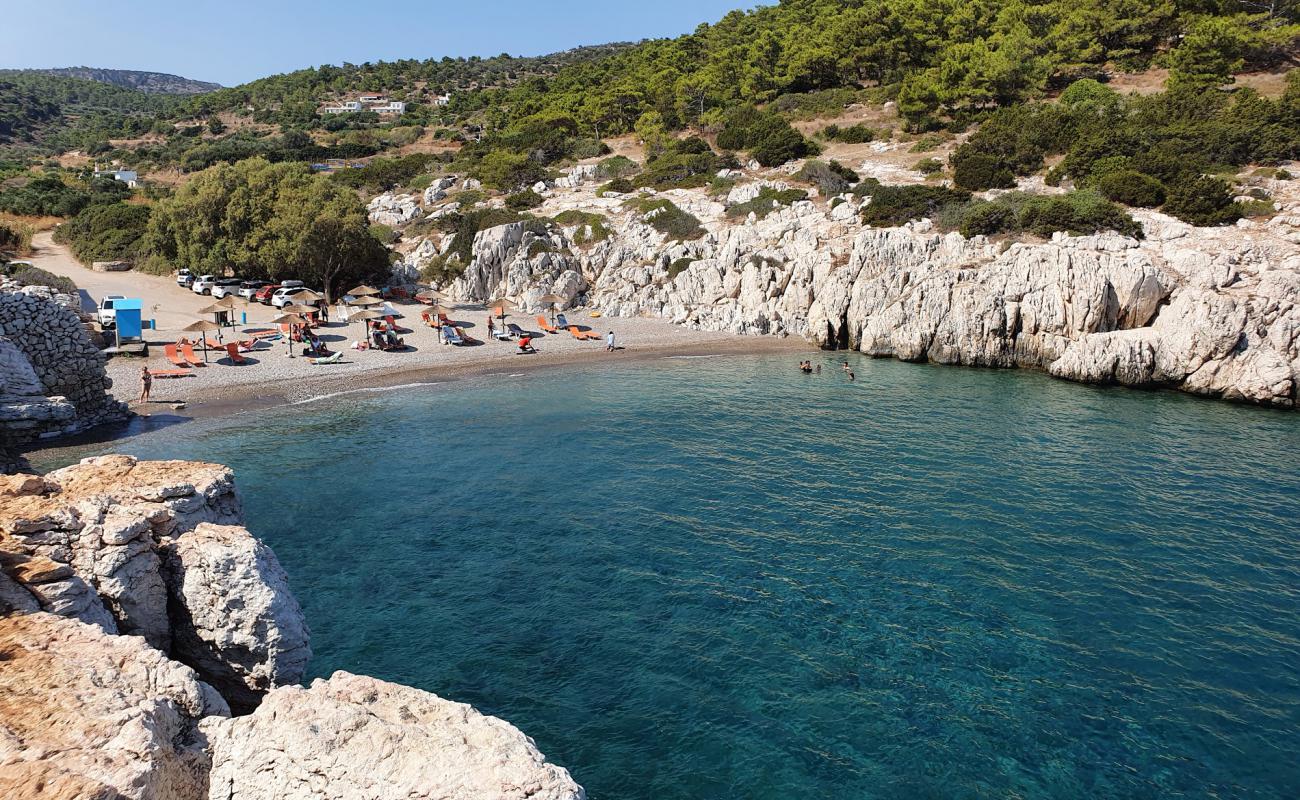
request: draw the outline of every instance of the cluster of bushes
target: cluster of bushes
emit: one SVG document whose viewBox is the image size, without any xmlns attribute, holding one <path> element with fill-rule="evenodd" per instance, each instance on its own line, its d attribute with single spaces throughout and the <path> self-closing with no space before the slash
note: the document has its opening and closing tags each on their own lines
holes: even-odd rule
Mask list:
<svg viewBox="0 0 1300 800">
<path fill-rule="evenodd" d="M 768 105 L 772 110 L 795 119 L 813 119 L 837 113 L 862 98 L 865 93 L 855 89 L 845 87 L 798 93 L 788 93 L 779 96 Z"/>
<path fill-rule="evenodd" d="M 713 176 L 722 169 L 735 168 L 738 164 L 733 156 L 716 154 L 706 141 L 698 137 L 689 137 L 681 140 L 670 140 L 648 159 L 645 170 L 632 182 L 632 187 L 649 187 L 657 189 L 680 188 L 696 188 L 706 185 Z M 611 190 L 620 191 L 610 186 Z"/>
<path fill-rule="evenodd" d="M 142 244 L 151 214 L 150 206 L 128 204 L 120 203 L 93 205 L 80 212 L 73 220 L 58 227 L 54 234 L 54 241 L 69 245 L 76 258 L 84 263 L 118 260 L 138 261 L 142 254 Z"/>
<path fill-rule="evenodd" d="M 10 278 L 22 286 L 48 286 L 59 292 L 67 294 L 75 294 L 78 290 L 77 286 L 70 278 L 59 276 L 34 266 L 24 266 L 13 273 Z"/>
<path fill-rule="evenodd" d="M 631 159 L 621 155 L 615 155 L 604 159 L 597 164 L 596 175 L 598 179 L 607 180 L 623 178 L 633 174 L 639 169 L 639 165 Z"/>
<path fill-rule="evenodd" d="M 607 192 L 623 194 L 629 193 L 635 191 L 636 187 L 634 183 L 627 178 L 620 177 L 609 181 L 597 189 L 596 196 L 602 196 Z"/>
<path fill-rule="evenodd" d="M 522 191 L 508 195 L 505 199 L 505 204 L 508 209 L 515 211 L 522 211 L 538 207 L 543 204 L 544 198 L 539 194 L 531 189 L 527 189 Z"/>
<path fill-rule="evenodd" d="M 1228 96 L 1216 89 L 1182 88 L 1147 97 L 1123 97 L 1090 78 L 1073 83 L 1063 94 L 1059 103 L 1007 108 L 996 112 L 951 157 L 955 183 L 969 190 L 1012 187 L 1016 177 L 1040 171 L 1047 155 L 1064 154 L 1063 161 L 1046 175 L 1051 184 L 1070 178 L 1079 188 L 1093 188 L 1111 200 L 1135 206 L 1157 207 L 1194 225 L 1229 224 L 1243 212 L 1232 204 L 1231 186 L 1206 174 L 1251 163 L 1268 163 L 1300 157 L 1300 73 L 1292 73 L 1282 98 L 1268 100 L 1247 89 Z"/>
<path fill-rule="evenodd" d="M 131 195 L 131 189 L 124 183 L 105 178 L 86 181 L 72 180 L 65 182 L 59 175 L 46 173 L 29 179 L 24 185 L 0 190 L 0 211 L 26 216 L 49 216 L 72 217 L 88 206 L 99 203 L 114 203 Z"/>
<path fill-rule="evenodd" d="M 835 160 L 827 162 L 816 160 L 808 160 L 793 177 L 798 180 L 809 182 L 817 186 L 821 195 L 826 198 L 848 191 L 851 186 L 859 181 L 859 176 L 854 171 Z"/>
<path fill-rule="evenodd" d="M 395 186 L 405 185 L 444 159 L 432 154 L 418 153 L 394 158 L 377 157 L 361 168 L 345 169 L 334 173 L 332 177 L 337 183 L 354 188 L 382 191 Z"/>
<path fill-rule="evenodd" d="M 807 192 L 799 189 L 778 190 L 771 187 L 763 187 L 755 198 L 746 202 L 732 205 L 727 208 L 725 213 L 728 218 L 745 218 L 751 213 L 755 214 L 758 219 L 762 219 L 778 207 L 787 206 L 795 202 L 807 199 Z"/>
<path fill-rule="evenodd" d="M 602 241 L 608 238 L 611 233 L 607 223 L 607 219 L 601 214 L 572 209 L 561 212 L 553 218 L 554 222 L 561 226 L 568 227 L 577 226 L 578 230 L 573 238 L 574 243 L 581 245 Z"/>
<path fill-rule="evenodd" d="M 968 202 L 971 196 L 967 191 L 940 186 L 910 185 L 885 185 L 873 178 L 866 178 L 855 187 L 854 194 L 858 196 L 871 196 L 871 201 L 862 212 L 862 221 L 868 225 L 883 227 L 898 226 L 910 221 L 928 217 L 934 220 L 944 207 Z"/>
<path fill-rule="evenodd" d="M 934 158 L 925 158 L 919 160 L 914 164 L 913 168 L 924 175 L 928 177 L 940 174 L 944 168 L 943 162 Z"/>
<path fill-rule="evenodd" d="M 745 150 L 764 167 L 778 166 L 792 160 L 818 154 L 819 149 L 815 144 L 807 140 L 780 115 L 769 111 L 758 110 L 752 106 L 741 106 L 727 113 L 717 137 L 717 145 L 725 150 Z"/>
<path fill-rule="evenodd" d="M 958 229 L 965 236 L 1028 232 L 1046 239 L 1059 230 L 1077 236 L 1112 230 L 1127 236 L 1142 238 L 1141 227 L 1124 209 L 1095 192 L 1080 190 L 1057 196 L 1034 195 L 1023 193 L 1009 193 L 991 201 L 973 201 L 942 210 L 939 219 L 941 226 Z"/>
<path fill-rule="evenodd" d="M 1027 233 L 1047 238 L 1057 231 L 1083 235 L 1112 230 L 1124 235 L 1141 238 L 1141 227 L 1123 208 L 1094 191 L 1076 191 L 1058 196 L 1009 193 L 991 201 L 972 200 L 971 194 L 965 190 L 923 185 L 888 186 L 868 177 L 855 190 L 855 194 L 872 197 L 862 214 L 863 223 L 882 227 L 897 226 L 916 219 L 929 218 L 941 229 L 960 231 L 964 236 Z"/>
<path fill-rule="evenodd" d="M 691 240 L 700 238 L 705 232 L 698 218 L 678 207 L 667 199 L 651 198 L 641 198 L 630 201 L 631 205 L 641 216 L 644 221 L 660 232 L 676 240 Z"/>
<path fill-rule="evenodd" d="M 868 126 L 861 124 L 856 124 L 842 127 L 836 124 L 831 124 L 822 129 L 821 134 L 823 138 L 850 144 L 864 143 L 872 141 L 876 133 Z"/>
</svg>

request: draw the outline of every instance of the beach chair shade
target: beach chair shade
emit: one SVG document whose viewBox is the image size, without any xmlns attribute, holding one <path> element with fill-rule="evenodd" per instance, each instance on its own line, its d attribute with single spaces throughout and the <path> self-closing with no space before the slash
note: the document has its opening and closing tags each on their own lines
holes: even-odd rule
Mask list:
<svg viewBox="0 0 1300 800">
<path fill-rule="evenodd" d="M 346 293 L 355 297 L 374 295 L 380 294 L 380 290 L 364 284 L 353 288 Z"/>
<path fill-rule="evenodd" d="M 378 297 L 370 296 L 354 296 L 347 304 L 351 306 L 357 306 L 361 307 L 378 305 L 382 305 L 384 301 Z"/>
</svg>

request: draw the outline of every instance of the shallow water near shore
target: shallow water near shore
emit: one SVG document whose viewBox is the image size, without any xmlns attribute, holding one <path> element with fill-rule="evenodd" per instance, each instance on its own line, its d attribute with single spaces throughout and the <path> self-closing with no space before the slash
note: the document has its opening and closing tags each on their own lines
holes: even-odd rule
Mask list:
<svg viewBox="0 0 1300 800">
<path fill-rule="evenodd" d="M 533 737 L 551 760 L 568 767 L 593 798 L 862 798 L 1295 797 L 1300 779 L 1300 415 L 1179 396 L 1077 386 L 1030 373 L 957 369 L 854 359 L 857 381 L 849 384 L 832 355 L 817 355 L 823 374 L 802 376 L 789 356 L 666 359 L 652 364 L 509 375 L 340 396 L 271 411 L 192 422 L 92 450 L 222 462 L 235 468 L 252 530 L 275 548 L 312 623 L 315 676 L 345 669 L 418 686 L 507 719 Z M 43 469 L 87 451 L 45 455 Z"/>
</svg>

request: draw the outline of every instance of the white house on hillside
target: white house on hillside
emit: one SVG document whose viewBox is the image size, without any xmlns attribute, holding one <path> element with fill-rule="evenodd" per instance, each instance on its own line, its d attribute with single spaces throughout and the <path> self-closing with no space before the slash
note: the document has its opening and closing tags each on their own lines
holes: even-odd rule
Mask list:
<svg viewBox="0 0 1300 800">
<path fill-rule="evenodd" d="M 100 170 L 96 169 L 93 174 L 95 178 L 99 178 L 103 177 L 108 178 L 125 183 L 131 188 L 136 188 L 138 184 L 138 175 L 136 171 L 132 170 L 116 169 Z"/>
<path fill-rule="evenodd" d="M 399 101 L 392 101 L 381 95 L 363 95 L 355 100 L 341 101 L 333 105 L 326 105 L 320 109 L 320 114 L 335 114 L 356 113 L 366 111 L 381 114 L 388 114 L 399 115 L 405 112 L 407 103 Z"/>
</svg>

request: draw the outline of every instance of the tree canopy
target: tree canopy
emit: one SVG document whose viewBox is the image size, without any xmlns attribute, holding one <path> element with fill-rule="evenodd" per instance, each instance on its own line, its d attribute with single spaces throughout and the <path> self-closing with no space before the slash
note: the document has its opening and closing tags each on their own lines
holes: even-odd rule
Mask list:
<svg viewBox="0 0 1300 800">
<path fill-rule="evenodd" d="M 204 170 L 179 189 L 173 197 L 158 203 L 151 216 L 144 246 L 149 253 L 164 258 L 176 268 L 186 267 L 196 272 L 223 273 L 228 268 L 244 278 L 272 280 L 294 277 L 324 288 L 331 299 L 345 284 L 381 279 L 388 263 L 388 252 L 371 233 L 366 211 L 355 193 L 321 175 L 314 175 L 304 164 L 273 163 L 257 157 L 230 165 L 223 164 Z"/>
</svg>

